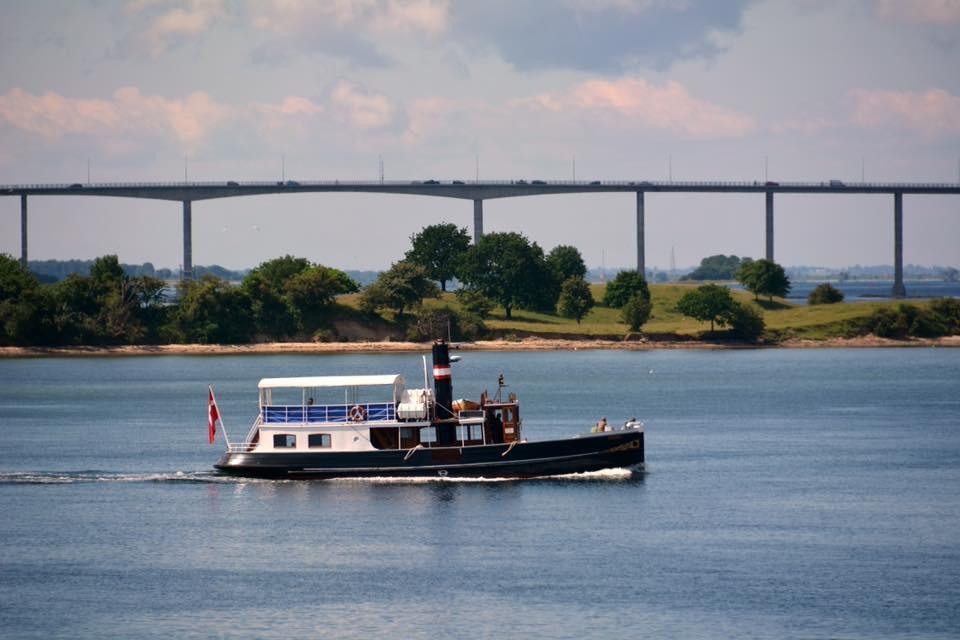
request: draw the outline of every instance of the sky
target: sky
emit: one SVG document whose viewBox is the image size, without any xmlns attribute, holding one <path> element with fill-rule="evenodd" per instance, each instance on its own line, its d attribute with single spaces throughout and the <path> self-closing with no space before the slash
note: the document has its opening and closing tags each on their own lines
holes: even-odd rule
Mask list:
<svg viewBox="0 0 960 640">
<path fill-rule="evenodd" d="M 387 180 L 546 179 L 615 180 L 960 181 L 960 0 L 318 0 L 0 0 L 0 184 L 88 182 L 120 182 L 201 180 L 378 179 L 381 159 Z M 193 264 L 246 268 L 287 253 L 341 269 L 383 269 L 404 256 L 411 235 L 430 223 L 451 222 L 472 230 L 472 201 L 375 194 L 299 194 L 198 201 L 193 206 Z M 90 258 L 115 252 L 122 262 L 176 268 L 182 261 L 181 204 L 113 198 L 37 196 L 29 199 L 30 259 Z M 783 265 L 893 264 L 893 196 L 777 195 L 774 258 Z M 561 243 L 577 246 L 589 266 L 635 266 L 635 197 L 629 193 L 493 199 L 484 203 L 484 231 L 519 231 L 548 251 Z M 764 256 L 764 200 L 761 194 L 650 194 L 646 195 L 646 259 L 648 268 L 695 265 L 706 255 Z M 960 196 L 904 196 L 904 263 L 960 266 Z M 19 197 L 0 197 L 0 252 L 20 255 Z"/>
</svg>

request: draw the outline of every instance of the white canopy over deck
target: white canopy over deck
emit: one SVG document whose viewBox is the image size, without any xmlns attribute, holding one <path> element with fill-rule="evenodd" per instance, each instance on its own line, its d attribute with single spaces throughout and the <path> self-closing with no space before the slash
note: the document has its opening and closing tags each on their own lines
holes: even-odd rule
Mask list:
<svg viewBox="0 0 960 640">
<path fill-rule="evenodd" d="M 261 379 L 258 385 L 259 389 L 288 388 L 320 388 L 343 387 L 374 386 L 391 386 L 403 388 L 405 382 L 403 376 L 398 374 L 382 375 L 330 376 L 277 378 L 271 378 Z"/>
</svg>

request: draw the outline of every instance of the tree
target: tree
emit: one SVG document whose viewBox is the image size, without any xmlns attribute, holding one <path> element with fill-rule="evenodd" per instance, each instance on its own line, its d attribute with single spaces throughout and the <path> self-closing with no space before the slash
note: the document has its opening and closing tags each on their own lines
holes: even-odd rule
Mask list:
<svg viewBox="0 0 960 640">
<path fill-rule="evenodd" d="M 365 311 L 372 312 L 379 308 L 388 308 L 394 310 L 398 318 L 402 318 L 405 308 L 419 305 L 424 297 L 439 297 L 440 291 L 429 277 L 424 266 L 401 261 L 392 265 L 389 270 L 380 274 L 376 281 L 365 289 L 361 297 L 361 306 Z"/>
<path fill-rule="evenodd" d="M 790 289 L 790 282 L 782 266 L 774 262 L 765 259 L 761 259 L 744 264 L 736 274 L 737 281 L 754 294 L 756 300 L 761 295 L 767 295 L 771 301 L 773 296 L 785 297 Z"/>
<path fill-rule="evenodd" d="M 618 273 L 612 281 L 607 284 L 603 299 L 603 304 L 608 307 L 615 308 L 620 308 L 635 295 L 639 295 L 649 302 L 650 298 L 649 288 L 644 276 L 635 270 L 626 270 Z"/>
<path fill-rule="evenodd" d="M 578 249 L 575 247 L 567 245 L 559 245 L 551 250 L 546 257 L 547 264 L 555 275 L 557 282 L 564 283 L 570 278 L 585 278 L 587 271 L 586 266 Z"/>
<path fill-rule="evenodd" d="M 733 335 L 742 339 L 750 341 L 756 341 L 763 333 L 765 329 L 765 323 L 761 314 L 752 306 L 735 301 L 728 312 L 726 318 L 727 324 L 729 324 Z"/>
<path fill-rule="evenodd" d="M 808 304 L 813 305 L 826 304 L 830 304 L 842 302 L 844 298 L 844 294 L 828 283 L 821 283 L 811 291 L 808 297 Z"/>
<path fill-rule="evenodd" d="M 309 269 L 312 264 L 306 259 L 285 255 L 285 256 L 264 262 L 252 270 L 242 281 L 241 288 L 250 301 L 253 320 L 258 332 L 276 339 L 280 339 L 294 334 L 298 330 L 299 319 L 294 309 L 289 305 L 285 295 L 285 289 L 289 280 Z"/>
<path fill-rule="evenodd" d="M 677 310 L 684 315 L 702 321 L 710 321 L 712 333 L 715 325 L 726 326 L 729 322 L 732 309 L 735 302 L 728 288 L 713 284 L 708 284 L 699 287 L 695 290 L 684 294 L 677 303 Z"/>
<path fill-rule="evenodd" d="M 589 284 L 581 277 L 573 276 L 564 281 L 562 286 L 558 304 L 558 312 L 565 317 L 574 318 L 579 325 L 583 317 L 594 307 L 595 303 Z"/>
<path fill-rule="evenodd" d="M 226 281 L 209 275 L 203 277 L 200 281 L 188 282 L 183 286 L 181 299 L 171 327 L 174 339 L 188 342 L 211 343 L 240 343 L 249 341 L 255 327 L 251 310 L 250 298 L 242 288 L 233 287 Z"/>
<path fill-rule="evenodd" d="M 735 255 L 726 256 L 722 254 L 716 254 L 702 259 L 699 267 L 685 277 L 686 279 L 695 280 L 728 280 L 733 279 L 740 268 L 747 263 L 752 262 L 750 258 L 745 257 L 741 259 Z"/>
<path fill-rule="evenodd" d="M 455 276 L 460 261 L 470 245 L 470 236 L 465 228 L 458 228 L 455 224 L 448 223 L 427 226 L 419 233 L 411 236 L 412 247 L 405 255 L 406 262 L 423 266 L 429 278 L 439 281 L 442 291 L 446 292 L 446 282 Z"/>
<path fill-rule="evenodd" d="M 302 331 L 313 332 L 320 324 L 323 316 L 330 307 L 338 295 L 359 291 L 359 285 L 342 271 L 319 265 L 314 265 L 290 278 L 284 286 L 283 292 L 288 307 L 296 318 L 298 326 Z"/>
<path fill-rule="evenodd" d="M 461 288 L 456 293 L 456 297 L 464 309 L 469 313 L 476 315 L 482 319 L 487 317 L 495 306 L 494 302 L 480 292 L 465 288 Z"/>
<path fill-rule="evenodd" d="M 479 292 L 503 306 L 507 318 L 511 318 L 512 309 L 516 307 L 543 309 L 552 309 L 556 306 L 558 291 L 550 271 L 545 262 L 542 249 L 535 243 L 530 243 L 522 234 L 512 232 L 508 233 L 491 233 L 483 236 L 478 244 L 469 248 L 461 264 L 460 278 L 468 288 Z"/>
<path fill-rule="evenodd" d="M 0 344 L 31 344 L 37 336 L 42 314 L 39 294 L 40 284 L 35 276 L 23 268 L 19 261 L 6 254 L 0 254 Z"/>
<path fill-rule="evenodd" d="M 652 305 L 650 301 L 639 294 L 634 294 L 621 308 L 621 317 L 624 323 L 628 325 L 631 331 L 639 331 L 644 324 L 648 321 L 651 315 Z"/>
</svg>

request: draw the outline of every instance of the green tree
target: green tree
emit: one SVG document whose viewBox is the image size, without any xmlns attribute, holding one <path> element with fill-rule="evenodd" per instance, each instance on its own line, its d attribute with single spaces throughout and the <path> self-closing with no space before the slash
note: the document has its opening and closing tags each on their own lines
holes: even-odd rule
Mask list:
<svg viewBox="0 0 960 640">
<path fill-rule="evenodd" d="M 645 298 L 639 294 L 634 294 L 621 308 L 621 318 L 630 328 L 634 332 L 640 331 L 641 327 L 649 320 L 652 310 L 652 305 L 650 300 Z"/>
<path fill-rule="evenodd" d="M 712 333 L 716 325 L 725 326 L 729 323 L 730 317 L 735 302 L 728 288 L 713 284 L 699 286 L 696 290 L 685 293 L 677 303 L 677 310 L 682 314 L 700 321 L 710 321 Z"/>
<path fill-rule="evenodd" d="M 555 276 L 557 282 L 564 283 L 571 278 L 577 278 L 584 279 L 586 275 L 587 270 L 581 254 L 577 248 L 569 245 L 560 245 L 555 247 L 547 254 L 546 259 L 547 264 Z"/>
<path fill-rule="evenodd" d="M 740 258 L 735 255 L 728 256 L 721 254 L 716 254 L 702 259 L 699 267 L 685 277 L 686 279 L 695 280 L 728 280 L 733 279 L 740 268 L 752 260 L 746 257 Z"/>
<path fill-rule="evenodd" d="M 790 282 L 782 266 L 774 262 L 765 259 L 761 259 L 747 263 L 740 267 L 736 275 L 737 281 L 754 294 L 756 300 L 761 295 L 766 295 L 772 300 L 773 296 L 785 297 L 790 289 Z"/>
<path fill-rule="evenodd" d="M 612 308 L 620 308 L 635 295 L 639 295 L 649 301 L 650 297 L 649 287 L 644 276 L 635 270 L 626 270 L 618 273 L 613 280 L 608 283 L 603 298 L 603 305 Z"/>
<path fill-rule="evenodd" d="M 39 337 L 39 326 L 43 313 L 40 291 L 40 285 L 36 277 L 22 267 L 19 261 L 6 254 L 0 254 L 0 344 L 31 344 Z"/>
<path fill-rule="evenodd" d="M 808 296 L 808 305 L 832 304 L 842 302 L 844 298 L 843 293 L 828 283 L 821 283 L 814 288 Z"/>
<path fill-rule="evenodd" d="M 323 318 L 338 295 L 359 291 L 359 285 L 342 271 L 319 265 L 314 265 L 288 279 L 284 286 L 284 296 L 288 306 L 296 319 L 300 330 L 312 333 L 322 322 Z"/>
<path fill-rule="evenodd" d="M 726 322 L 730 325 L 733 335 L 742 339 L 750 341 L 756 341 L 763 333 L 765 329 L 765 323 L 761 314 L 753 307 L 749 305 L 734 301 L 726 316 Z"/>
<path fill-rule="evenodd" d="M 299 317 L 289 303 L 285 295 L 285 291 L 288 281 L 311 268 L 311 263 L 306 259 L 287 255 L 261 263 L 242 280 L 241 289 L 250 300 L 252 315 L 256 329 L 260 333 L 275 339 L 281 339 L 294 334 L 299 329 Z"/>
<path fill-rule="evenodd" d="M 231 286 L 227 281 L 208 275 L 197 281 L 185 283 L 182 289 L 182 296 L 172 323 L 171 331 L 173 340 L 211 344 L 226 343 L 241 343 L 249 341 L 256 327 L 252 316 L 250 298 L 243 289 Z"/>
<path fill-rule="evenodd" d="M 466 288 L 462 288 L 456 291 L 456 296 L 461 305 L 468 313 L 476 315 L 482 319 L 488 317 L 490 313 L 496 305 L 494 302 L 480 292 Z"/>
<path fill-rule="evenodd" d="M 412 247 L 405 255 L 406 262 L 423 266 L 428 277 L 440 283 L 442 291 L 446 292 L 446 282 L 456 276 L 459 263 L 470 245 L 470 236 L 465 228 L 458 228 L 455 224 L 447 223 L 427 226 L 411 237 Z"/>
<path fill-rule="evenodd" d="M 420 305 L 424 297 L 439 297 L 440 291 L 429 277 L 424 266 L 401 261 L 392 265 L 388 271 L 381 273 L 377 280 L 364 290 L 360 300 L 361 308 L 368 312 L 373 312 L 380 308 L 388 308 L 394 310 L 398 318 L 402 318 L 406 308 Z"/>
<path fill-rule="evenodd" d="M 468 288 L 479 292 L 503 306 L 507 318 L 512 318 L 512 309 L 516 307 L 544 309 L 553 309 L 556 304 L 558 292 L 551 273 L 545 262 L 542 249 L 535 243 L 530 243 L 522 234 L 511 232 L 507 233 L 492 233 L 484 235 L 478 244 L 469 248 L 462 261 L 460 278 Z"/>
<path fill-rule="evenodd" d="M 572 276 L 563 282 L 558 304 L 559 314 L 565 317 L 574 318 L 579 325 L 583 317 L 596 305 L 589 285 L 582 277 Z"/>
</svg>

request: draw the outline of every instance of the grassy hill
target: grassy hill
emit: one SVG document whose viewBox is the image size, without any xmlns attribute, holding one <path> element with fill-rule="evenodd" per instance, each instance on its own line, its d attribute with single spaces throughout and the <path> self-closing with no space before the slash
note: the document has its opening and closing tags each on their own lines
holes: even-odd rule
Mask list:
<svg viewBox="0 0 960 640">
<path fill-rule="evenodd" d="M 800 338 L 821 339 L 846 335 L 846 322 L 872 315 L 878 308 L 898 308 L 899 301 L 841 303 L 829 305 L 797 305 L 781 299 L 755 301 L 750 293 L 732 291 L 737 300 L 751 305 L 761 313 L 766 324 L 768 339 Z M 553 314 L 514 309 L 511 319 L 506 318 L 503 309 L 497 308 L 485 321 L 488 328 L 499 336 L 585 337 L 621 339 L 628 333 L 628 328 L 620 320 L 620 310 L 599 306 L 606 285 L 591 285 L 597 305 L 579 325 L 573 320 Z M 642 333 L 650 337 L 669 339 L 698 338 L 709 332 L 709 324 L 686 317 L 676 311 L 676 304 L 684 293 L 696 288 L 699 284 L 651 284 L 650 289 L 653 308 L 651 319 L 644 325 Z M 426 306 L 449 306 L 458 310 L 460 306 L 453 294 L 447 293 L 439 300 L 426 300 Z M 341 298 L 341 303 L 350 306 L 357 306 L 358 295 Z M 912 305 L 922 308 L 929 305 L 923 301 L 910 301 Z"/>
</svg>

